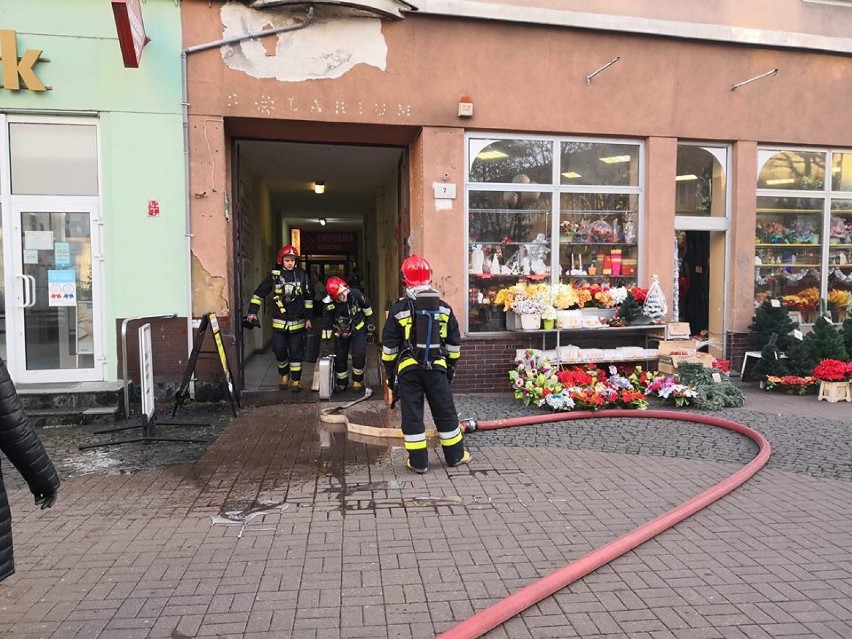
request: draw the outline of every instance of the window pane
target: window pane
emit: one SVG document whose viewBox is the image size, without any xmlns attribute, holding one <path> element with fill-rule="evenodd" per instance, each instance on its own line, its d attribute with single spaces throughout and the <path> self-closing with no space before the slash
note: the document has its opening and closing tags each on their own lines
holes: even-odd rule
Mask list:
<svg viewBox="0 0 852 639">
<path fill-rule="evenodd" d="M 792 310 L 800 310 L 806 318 L 817 310 L 820 297 L 822 248 L 821 243 L 824 199 L 820 198 L 773 197 L 759 196 L 757 200 L 756 232 L 755 293 L 758 303 L 768 298 L 783 298 L 783 302 Z"/>
<path fill-rule="evenodd" d="M 833 153 L 832 168 L 832 190 L 837 191 L 852 191 L 852 153 Z"/>
<path fill-rule="evenodd" d="M 639 149 L 638 145 L 626 144 L 612 144 L 575 141 L 562 142 L 561 151 L 560 183 L 564 185 L 638 186 Z"/>
<path fill-rule="evenodd" d="M 636 281 L 638 261 L 638 195 L 582 193 L 563 193 L 560 198 L 560 236 L 559 245 L 560 281 L 590 280 L 604 285 L 619 286 Z"/>
<path fill-rule="evenodd" d="M 502 307 L 492 305 L 499 289 L 514 285 L 521 278 L 536 281 L 548 280 L 550 276 L 551 226 L 551 195 L 538 193 L 517 193 L 509 191 L 492 192 L 472 191 L 469 196 L 469 330 L 473 332 L 506 331 L 505 314 Z"/>
<path fill-rule="evenodd" d="M 98 195 L 97 135 L 95 125 L 13 123 L 9 125 L 10 137 L 12 192 L 19 195 Z"/>
<path fill-rule="evenodd" d="M 725 217 L 726 213 L 726 171 L 727 153 L 725 148 L 708 148 L 691 145 L 678 145 L 676 177 L 676 215 Z"/>
<path fill-rule="evenodd" d="M 828 305 L 834 321 L 842 321 L 846 318 L 852 299 L 852 199 L 834 199 L 831 205 L 831 214 L 829 230 Z"/>
<path fill-rule="evenodd" d="M 762 160 L 766 154 L 770 156 L 761 165 L 757 188 L 764 188 L 798 190 L 820 190 L 824 189 L 826 154 L 821 152 L 795 151 L 769 152 L 764 151 L 759 154 Z"/>
<path fill-rule="evenodd" d="M 537 140 L 494 140 L 473 138 L 469 140 L 469 150 L 470 168 L 469 181 L 483 183 L 552 184 L 553 142 Z"/>
</svg>

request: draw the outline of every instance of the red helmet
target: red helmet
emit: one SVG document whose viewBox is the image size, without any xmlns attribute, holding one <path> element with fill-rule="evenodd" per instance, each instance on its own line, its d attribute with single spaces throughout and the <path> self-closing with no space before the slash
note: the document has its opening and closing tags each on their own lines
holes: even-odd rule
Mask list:
<svg viewBox="0 0 852 639">
<path fill-rule="evenodd" d="M 329 278 L 326 284 L 326 291 L 332 299 L 336 299 L 339 294 L 349 291 L 349 288 L 341 278 L 335 276 Z"/>
<path fill-rule="evenodd" d="M 289 257 L 298 258 L 298 252 L 294 246 L 290 245 L 285 245 L 279 249 L 277 256 L 277 263 L 282 265 L 284 257 Z"/>
<path fill-rule="evenodd" d="M 401 274 L 404 286 L 409 287 L 427 285 L 431 282 L 432 271 L 430 265 L 426 259 L 415 254 L 407 258 L 401 265 Z"/>
</svg>

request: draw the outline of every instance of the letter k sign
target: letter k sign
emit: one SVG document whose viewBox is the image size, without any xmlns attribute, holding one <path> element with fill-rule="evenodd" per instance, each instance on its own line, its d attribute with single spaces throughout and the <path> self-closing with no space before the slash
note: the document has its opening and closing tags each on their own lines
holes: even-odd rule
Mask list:
<svg viewBox="0 0 852 639">
<path fill-rule="evenodd" d="M 2 84 L 4 89 L 13 90 L 20 90 L 20 83 L 21 79 L 28 90 L 39 92 L 48 90 L 36 75 L 33 68 L 39 60 L 42 51 L 38 49 L 27 49 L 19 60 L 18 56 L 16 32 L 12 30 L 0 30 L 0 56 L 3 66 Z"/>
</svg>

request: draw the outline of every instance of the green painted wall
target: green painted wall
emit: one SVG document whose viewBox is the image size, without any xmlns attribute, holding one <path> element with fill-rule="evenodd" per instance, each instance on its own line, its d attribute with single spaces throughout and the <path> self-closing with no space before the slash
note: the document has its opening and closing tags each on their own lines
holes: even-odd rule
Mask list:
<svg viewBox="0 0 852 639">
<path fill-rule="evenodd" d="M 116 319 L 130 316 L 172 313 L 185 317 L 188 311 L 187 286 L 187 249 L 185 241 L 185 193 L 180 64 L 181 36 L 180 9 L 173 0 L 148 0 L 141 5 L 149 42 L 145 47 L 139 69 L 124 68 L 109 0 L 32 0 L 28 2 L 0 2 L 0 28 L 17 31 L 19 56 L 26 49 L 40 48 L 50 61 L 36 64 L 36 74 L 52 90 L 42 93 L 0 90 L 0 110 L 22 112 L 95 112 L 100 122 L 105 264 L 104 326 L 106 334 L 107 376 L 115 378 L 117 365 Z M 152 219 L 147 213 L 149 199 L 159 201 L 160 216 Z"/>
</svg>

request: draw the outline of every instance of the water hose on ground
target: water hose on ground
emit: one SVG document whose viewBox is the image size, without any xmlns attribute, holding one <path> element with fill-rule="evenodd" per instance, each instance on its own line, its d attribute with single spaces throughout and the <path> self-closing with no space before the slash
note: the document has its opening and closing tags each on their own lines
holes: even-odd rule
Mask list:
<svg viewBox="0 0 852 639">
<path fill-rule="evenodd" d="M 479 422 L 464 420 L 465 431 L 492 430 L 509 427 L 594 418 L 650 418 L 692 422 L 724 428 L 747 436 L 758 445 L 759 451 L 755 458 L 741 469 L 718 484 L 652 520 L 602 546 L 499 601 L 439 635 L 437 639 L 475 639 L 531 606 L 647 541 L 736 489 L 760 470 L 770 458 L 770 445 L 764 436 L 747 426 L 725 419 L 703 415 L 661 410 L 638 411 L 625 409 L 594 412 L 560 413 Z"/>
</svg>

